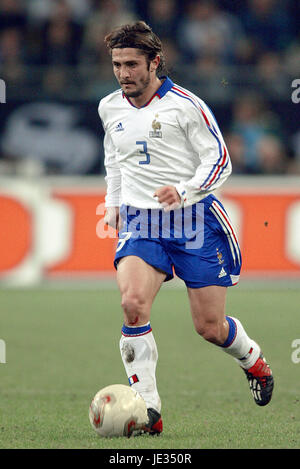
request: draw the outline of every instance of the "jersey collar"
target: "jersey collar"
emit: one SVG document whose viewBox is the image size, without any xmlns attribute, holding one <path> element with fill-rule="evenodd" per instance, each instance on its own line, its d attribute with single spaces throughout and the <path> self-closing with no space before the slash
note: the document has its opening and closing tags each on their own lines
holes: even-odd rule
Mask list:
<svg viewBox="0 0 300 469">
<path fill-rule="evenodd" d="M 166 76 L 163 76 L 159 78 L 162 80 L 164 79 L 164 81 L 160 87 L 156 92 L 156 96 L 157 94 L 161 99 L 174 85 L 174 84 L 170 78 Z"/>
<path fill-rule="evenodd" d="M 142 108 L 146 107 L 151 103 L 155 96 L 159 97 L 159 99 L 163 98 L 168 91 L 174 86 L 174 84 L 170 78 L 166 76 L 165 76 L 158 77 L 162 80 L 164 80 L 161 86 L 151 98 Z M 122 92 L 122 96 L 126 98 L 127 100 L 131 105 L 131 106 L 135 107 L 130 100 L 125 94 L 126 93 Z"/>
</svg>

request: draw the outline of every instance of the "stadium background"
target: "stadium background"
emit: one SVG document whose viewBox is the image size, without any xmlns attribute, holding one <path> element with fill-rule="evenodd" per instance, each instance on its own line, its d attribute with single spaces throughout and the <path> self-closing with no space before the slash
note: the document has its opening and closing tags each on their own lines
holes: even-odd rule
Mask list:
<svg viewBox="0 0 300 469">
<path fill-rule="evenodd" d="M 6 101 L 0 107 L 0 448 L 228 448 L 300 448 L 299 376 L 300 358 L 299 286 L 300 272 L 300 168 L 299 89 L 300 67 L 299 4 L 297 0 L 186 1 L 164 0 L 141 1 L 101 0 L 0 0 L 0 78 L 6 83 Z M 97 390 L 111 383 L 128 384 L 118 351 L 122 316 L 112 263 L 115 244 L 114 231 L 103 239 L 103 200 L 105 192 L 102 143 L 103 133 L 97 111 L 99 99 L 117 87 L 112 74 L 110 59 L 104 47 L 103 36 L 114 27 L 136 19 L 145 19 L 163 40 L 171 78 L 202 97 L 213 110 L 226 140 L 233 163 L 233 173 L 218 195 L 224 200 L 238 232 L 244 259 L 241 282 L 228 292 L 227 311 L 241 320 L 249 334 L 262 344 L 275 376 L 275 391 L 271 404 L 262 409 L 253 403 L 246 381 L 232 360 L 193 333 L 187 297 L 175 280 L 163 286 L 153 306 L 151 321 L 160 355 L 157 377 L 163 404 L 164 433 L 159 439 L 101 440 L 95 438 L 87 417 L 88 406 Z"/>
<path fill-rule="evenodd" d="M 202 97 L 212 108 L 225 137 L 233 163 L 233 175 L 219 195 L 224 198 L 238 231 L 244 255 L 244 274 L 253 276 L 294 277 L 300 275 L 300 244 L 297 239 L 300 226 L 300 139 L 298 94 L 292 83 L 300 74 L 299 2 L 291 0 L 208 1 L 183 1 L 59 0 L 0 0 L 0 76 L 6 85 L 6 103 L 1 103 L 0 139 L 1 213 L 0 256 L 0 282 L 5 285 L 34 284 L 41 280 L 59 277 L 87 279 L 113 275 L 112 262 L 115 241 L 112 237 L 101 240 L 100 226 L 103 215 L 104 177 L 103 156 L 103 131 L 97 112 L 98 102 L 104 95 L 118 88 L 112 74 L 110 59 L 103 42 L 104 35 L 117 25 L 143 18 L 163 40 L 169 73 L 172 79 Z"/>
</svg>

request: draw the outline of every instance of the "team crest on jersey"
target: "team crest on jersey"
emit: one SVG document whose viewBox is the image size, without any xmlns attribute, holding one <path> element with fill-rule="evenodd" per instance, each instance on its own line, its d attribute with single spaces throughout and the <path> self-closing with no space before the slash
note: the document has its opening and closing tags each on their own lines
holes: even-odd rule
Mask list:
<svg viewBox="0 0 300 469">
<path fill-rule="evenodd" d="M 162 138 L 161 125 L 161 123 L 157 120 L 158 116 L 156 113 L 155 118 L 152 123 L 152 129 L 154 130 L 149 132 L 149 137 L 156 138 Z"/>
</svg>

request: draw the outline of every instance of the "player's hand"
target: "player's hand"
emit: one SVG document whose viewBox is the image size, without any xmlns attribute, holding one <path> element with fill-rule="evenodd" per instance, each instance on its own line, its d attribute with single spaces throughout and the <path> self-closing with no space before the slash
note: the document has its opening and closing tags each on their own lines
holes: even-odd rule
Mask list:
<svg viewBox="0 0 300 469">
<path fill-rule="evenodd" d="M 162 186 L 155 191 L 154 196 L 163 207 L 164 211 L 168 211 L 176 209 L 181 207 L 181 199 L 179 194 L 174 186 Z"/>
<path fill-rule="evenodd" d="M 104 218 L 104 223 L 120 231 L 121 227 L 121 222 L 119 210 L 119 207 L 108 207 L 106 210 Z"/>
</svg>

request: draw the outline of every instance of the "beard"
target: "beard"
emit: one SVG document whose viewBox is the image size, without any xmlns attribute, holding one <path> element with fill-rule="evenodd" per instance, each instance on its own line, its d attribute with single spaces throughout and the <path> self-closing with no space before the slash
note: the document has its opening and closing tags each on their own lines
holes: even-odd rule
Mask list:
<svg viewBox="0 0 300 469">
<path fill-rule="evenodd" d="M 141 96 L 149 85 L 150 81 L 150 73 L 146 78 L 142 79 L 141 79 L 136 88 L 136 90 L 131 91 L 127 92 L 124 91 L 125 96 L 129 97 L 134 98 Z"/>
</svg>

